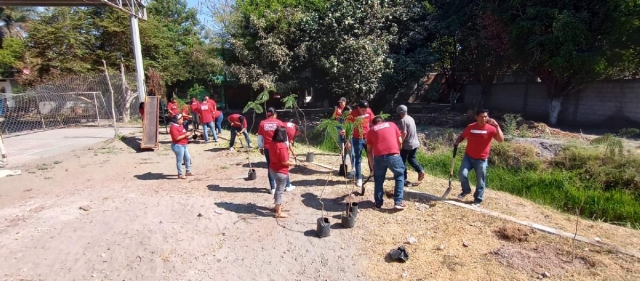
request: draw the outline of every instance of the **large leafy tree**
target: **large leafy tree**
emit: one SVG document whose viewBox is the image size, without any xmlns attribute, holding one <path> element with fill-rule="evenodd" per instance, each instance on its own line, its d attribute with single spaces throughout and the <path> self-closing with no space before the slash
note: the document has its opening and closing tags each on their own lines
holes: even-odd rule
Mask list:
<svg viewBox="0 0 640 281">
<path fill-rule="evenodd" d="M 536 74 L 546 86 L 549 100 L 549 124 L 556 124 L 562 101 L 565 96 L 576 92 L 587 83 L 608 77 L 615 78 L 620 77 L 621 72 L 627 72 L 626 68 L 634 66 L 626 59 L 638 49 L 637 35 L 639 31 L 640 5 L 639 1 L 619 0 L 602 1 L 594 0 L 563 0 L 559 1 L 545 0 L 534 0 L 530 1 L 511 1 L 510 12 L 504 17 L 509 26 L 510 43 L 523 68 L 527 69 Z"/>
</svg>

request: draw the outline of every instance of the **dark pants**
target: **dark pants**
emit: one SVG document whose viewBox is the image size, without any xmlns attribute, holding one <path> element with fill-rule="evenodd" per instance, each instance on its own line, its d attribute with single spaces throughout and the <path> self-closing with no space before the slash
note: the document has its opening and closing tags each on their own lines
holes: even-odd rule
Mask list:
<svg viewBox="0 0 640 281">
<path fill-rule="evenodd" d="M 414 148 L 416 149 L 408 150 L 403 149 L 400 151 L 401 159 L 402 157 L 402 162 L 406 164 L 408 160 L 410 165 L 411 165 L 416 172 L 420 173 L 424 171 L 420 164 L 418 162 L 416 158 L 416 156 L 418 148 Z M 405 164 L 404 174 L 405 182 L 407 178 L 407 167 Z"/>
<path fill-rule="evenodd" d="M 235 143 L 236 135 L 242 128 L 233 127 L 233 125 L 230 130 L 231 131 L 230 140 L 230 146 L 228 147 L 233 147 Z M 245 130 L 243 133 L 245 137 L 247 144 L 248 145 L 252 144 L 251 143 L 249 135 L 247 131 Z"/>
<path fill-rule="evenodd" d="M 268 172 L 268 176 L 270 187 L 270 189 L 274 190 L 276 186 L 275 179 L 270 172 L 269 174 Z M 269 170 L 270 164 L 269 150 L 264 148 L 264 155 L 266 158 L 267 166 Z M 286 183 L 286 187 L 292 186 L 291 185 L 290 180 L 288 174 L 287 176 Z"/>
<path fill-rule="evenodd" d="M 183 122 L 183 126 L 186 131 L 189 131 L 189 124 L 192 122 L 189 120 L 184 120 Z"/>
</svg>

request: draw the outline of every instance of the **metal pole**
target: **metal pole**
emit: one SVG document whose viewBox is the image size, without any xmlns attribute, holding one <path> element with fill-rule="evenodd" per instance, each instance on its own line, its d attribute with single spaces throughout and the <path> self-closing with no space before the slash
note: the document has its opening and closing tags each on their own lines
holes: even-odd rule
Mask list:
<svg viewBox="0 0 640 281">
<path fill-rule="evenodd" d="M 98 122 L 98 127 L 101 127 L 100 122 L 98 107 L 98 104 L 95 92 L 93 93 L 95 108 L 96 112 L 97 124 Z"/>
<path fill-rule="evenodd" d="M 131 26 L 131 30 L 133 42 L 134 54 L 135 60 L 137 81 L 137 85 L 139 100 L 141 102 L 145 100 L 146 92 L 144 78 L 143 59 L 142 57 L 141 44 L 138 23 L 138 18 L 134 15 L 130 15 Z"/>
</svg>

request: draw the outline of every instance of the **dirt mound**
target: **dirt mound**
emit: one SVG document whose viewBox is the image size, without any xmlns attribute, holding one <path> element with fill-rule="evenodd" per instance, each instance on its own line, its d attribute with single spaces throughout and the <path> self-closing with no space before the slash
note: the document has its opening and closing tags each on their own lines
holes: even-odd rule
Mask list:
<svg viewBox="0 0 640 281">
<path fill-rule="evenodd" d="M 527 245 L 510 243 L 501 246 L 488 254 L 499 263 L 522 272 L 525 272 L 533 277 L 540 278 L 557 276 L 561 276 L 567 272 L 576 269 L 588 269 L 596 266 L 595 262 L 587 257 L 579 256 L 572 256 L 572 253 L 566 251 L 549 244 L 535 244 Z"/>
<path fill-rule="evenodd" d="M 532 137 L 536 137 L 553 136 L 563 138 L 573 139 L 580 140 L 584 140 L 585 138 L 583 135 L 574 133 L 567 132 L 557 129 L 549 127 L 547 124 L 539 122 L 531 121 L 528 120 L 523 122 L 520 126 L 524 125 L 532 136 Z"/>
<path fill-rule="evenodd" d="M 564 142 L 560 141 L 544 139 L 540 138 L 513 138 L 511 141 L 514 143 L 528 144 L 534 147 L 536 151 L 536 156 L 543 158 L 549 158 L 554 157 L 557 155 L 564 145 Z"/>
<path fill-rule="evenodd" d="M 503 225 L 493 232 L 501 239 L 513 242 L 525 242 L 529 240 L 535 232 L 535 230 L 531 228 L 523 227 L 525 226 L 507 225 Z"/>
</svg>

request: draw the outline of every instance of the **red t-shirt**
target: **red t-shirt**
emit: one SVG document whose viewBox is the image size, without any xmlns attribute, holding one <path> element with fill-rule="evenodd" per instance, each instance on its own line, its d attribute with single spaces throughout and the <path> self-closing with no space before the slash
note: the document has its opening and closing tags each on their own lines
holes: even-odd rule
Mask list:
<svg viewBox="0 0 640 281">
<path fill-rule="evenodd" d="M 190 119 L 189 115 L 190 117 L 189 107 L 188 105 L 184 105 L 183 109 L 182 110 L 183 119 L 186 121 L 190 120 Z"/>
<path fill-rule="evenodd" d="M 281 163 L 289 161 L 289 152 L 286 143 L 282 142 L 276 143 L 278 142 L 271 142 L 269 148 L 268 146 L 269 151 L 270 163 L 269 168 L 275 172 L 285 174 L 289 174 L 289 167 Z"/>
<path fill-rule="evenodd" d="M 260 122 L 258 129 L 258 135 L 263 137 L 264 148 L 269 149 L 269 147 L 272 141 L 276 128 L 280 126 L 284 126 L 284 125 L 280 120 L 276 118 L 270 117 Z"/>
<path fill-rule="evenodd" d="M 196 102 L 192 102 L 190 106 L 191 110 L 191 112 L 197 113 L 197 111 L 198 111 L 200 107 L 200 102 L 199 104 L 196 100 Z"/>
<path fill-rule="evenodd" d="M 173 143 L 178 144 L 184 144 L 184 145 L 188 144 L 188 138 L 184 138 L 180 140 L 175 140 L 179 137 L 187 133 L 183 126 L 177 125 L 179 124 L 172 123 L 170 127 L 170 133 L 172 140 Z"/>
<path fill-rule="evenodd" d="M 295 135 L 297 131 L 297 127 L 295 123 L 289 122 L 287 122 L 286 125 L 287 135 L 289 142 L 293 142 Z"/>
<path fill-rule="evenodd" d="M 216 110 L 214 116 L 215 120 L 216 119 L 220 116 L 222 115 L 222 111 L 218 110 Z"/>
<path fill-rule="evenodd" d="M 142 121 L 144 122 L 144 108 L 145 107 L 141 108 L 140 107 L 139 112 L 141 116 Z"/>
<path fill-rule="evenodd" d="M 201 122 L 204 124 L 211 122 L 213 122 L 213 107 L 211 107 L 209 103 L 201 103 L 199 108 L 198 113 L 201 117 Z"/>
<path fill-rule="evenodd" d="M 398 139 L 402 136 L 398 128 L 394 123 L 390 122 L 382 122 L 374 125 L 368 133 L 367 138 L 367 145 L 371 145 L 373 148 L 373 155 L 378 156 L 390 154 L 400 154 L 400 149 Z"/>
<path fill-rule="evenodd" d="M 474 159 L 486 159 L 489 157 L 491 142 L 493 137 L 497 135 L 497 129 L 493 126 L 486 124 L 482 127 L 481 127 L 475 122 L 466 127 L 462 134 L 463 138 L 467 139 L 467 144 L 465 152 L 468 156 Z"/>
<path fill-rule="evenodd" d="M 243 121 L 242 124 L 240 124 L 239 119 L 241 115 L 239 114 L 233 114 L 229 116 L 227 120 L 230 122 L 232 127 L 239 128 L 246 128 L 247 126 L 246 117 Z"/>
<path fill-rule="evenodd" d="M 363 134 L 361 136 L 359 126 L 354 127 L 353 137 L 361 139 L 367 138 L 367 133 L 369 130 L 370 124 L 375 116 L 371 109 L 367 108 L 365 114 L 360 114 L 358 109 L 352 110 L 347 119 L 350 122 L 354 122 L 358 119 L 364 119 L 360 124 L 362 126 L 362 130 Z"/>
<path fill-rule="evenodd" d="M 172 117 L 177 114 L 178 114 L 178 103 L 176 102 L 170 102 L 169 104 L 168 102 L 167 108 L 169 112 L 171 117 Z"/>
<path fill-rule="evenodd" d="M 217 105 L 215 101 L 213 99 L 209 99 L 208 101 L 209 105 L 213 108 L 216 108 L 217 109 L 216 105 Z"/>
</svg>

